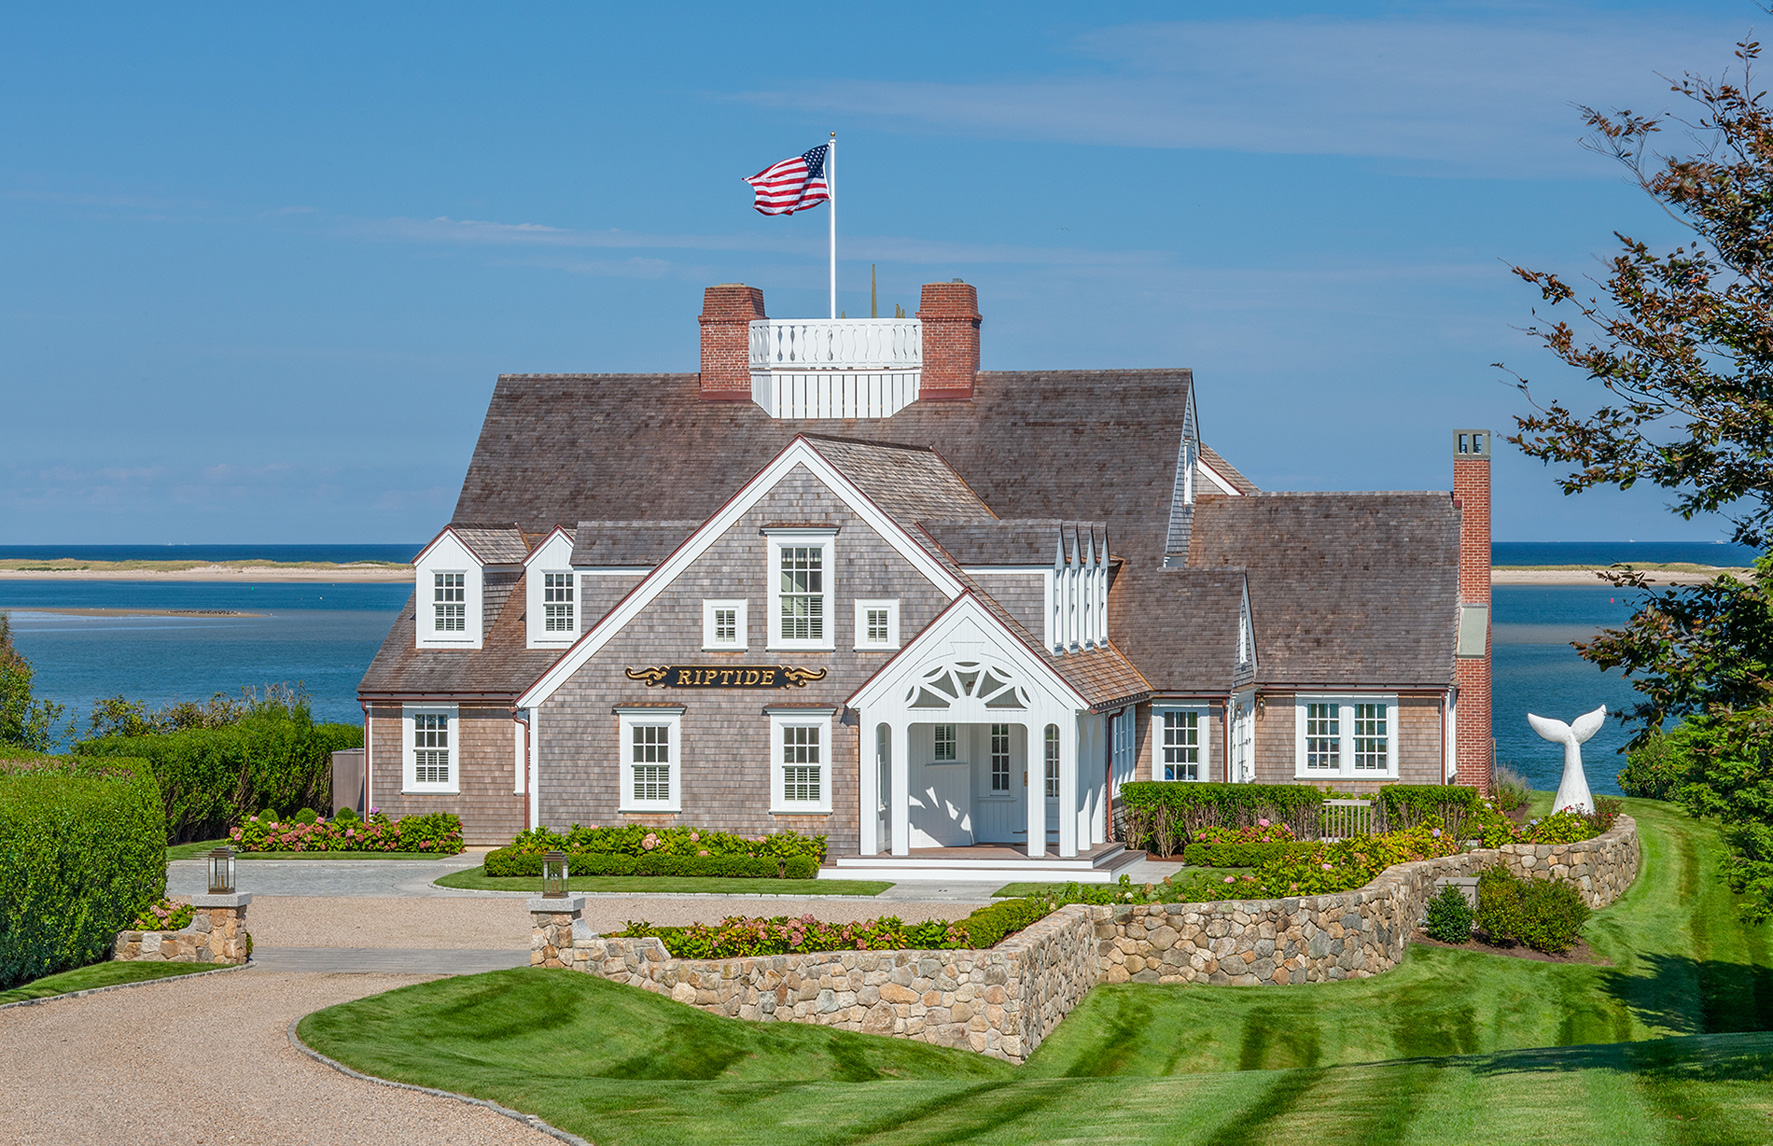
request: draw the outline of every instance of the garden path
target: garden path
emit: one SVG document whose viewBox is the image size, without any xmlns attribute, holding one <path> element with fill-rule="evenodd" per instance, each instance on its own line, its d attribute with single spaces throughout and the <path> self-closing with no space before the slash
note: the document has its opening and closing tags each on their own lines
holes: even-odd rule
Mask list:
<svg viewBox="0 0 1773 1146">
<path fill-rule="evenodd" d="M 0 1087 L 0 1136 L 21 1146 L 83 1142 L 275 1143 L 279 1146 L 382 1144 L 391 1141 L 439 1146 L 553 1146 L 555 1140 L 494 1112 L 457 1101 L 355 1080 L 307 1058 L 288 1044 L 286 1029 L 291 1020 L 320 1008 L 420 981 L 420 976 L 375 974 L 287 974 L 251 967 L 245 971 L 162 980 L 125 990 L 11 1009 L 0 1020 L 0 1063 L 6 1063 L 7 1086 Z"/>
</svg>

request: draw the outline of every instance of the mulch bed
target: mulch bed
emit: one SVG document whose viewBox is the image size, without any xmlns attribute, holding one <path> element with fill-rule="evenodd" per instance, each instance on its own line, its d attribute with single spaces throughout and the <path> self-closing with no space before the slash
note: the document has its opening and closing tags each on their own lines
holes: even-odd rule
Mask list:
<svg viewBox="0 0 1773 1146">
<path fill-rule="evenodd" d="M 1566 964 L 1581 963 L 1608 966 L 1612 965 L 1610 960 L 1595 953 L 1586 942 L 1580 939 L 1564 954 L 1547 954 L 1522 945 L 1501 946 L 1489 943 L 1476 937 L 1464 944 L 1448 944 L 1429 937 L 1425 932 L 1418 930 L 1413 937 L 1412 942 L 1427 946 L 1479 952 L 1542 962 Z"/>
</svg>

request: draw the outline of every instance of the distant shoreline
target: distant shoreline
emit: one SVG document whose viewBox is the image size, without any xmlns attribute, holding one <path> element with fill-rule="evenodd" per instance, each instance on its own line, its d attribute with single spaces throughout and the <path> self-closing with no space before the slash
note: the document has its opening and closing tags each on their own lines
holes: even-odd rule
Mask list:
<svg viewBox="0 0 1773 1146">
<path fill-rule="evenodd" d="M 1609 584 L 1604 577 L 1618 566 L 1493 566 L 1490 583 L 1494 586 L 1603 586 Z M 1721 567 L 1681 563 L 1667 564 L 1645 563 L 1633 566 L 1652 585 L 1693 585 L 1706 583 L 1721 575 L 1728 575 L 1744 580 L 1752 579 L 1753 569 L 1745 567 Z"/>
<path fill-rule="evenodd" d="M 53 580 L 57 581 L 130 580 L 204 582 L 400 582 L 412 579 L 412 565 L 362 561 L 356 563 L 248 561 L 237 562 L 165 561 L 109 561 L 0 559 L 0 580 Z"/>
</svg>

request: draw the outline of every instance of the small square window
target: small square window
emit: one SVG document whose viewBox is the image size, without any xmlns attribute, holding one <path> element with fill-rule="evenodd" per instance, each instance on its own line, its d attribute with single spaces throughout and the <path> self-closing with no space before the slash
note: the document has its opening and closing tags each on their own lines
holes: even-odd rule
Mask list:
<svg viewBox="0 0 1773 1146">
<path fill-rule="evenodd" d="M 860 650 L 876 649 L 895 650 L 900 646 L 899 627 L 899 603 L 897 599 L 874 600 L 858 599 L 855 603 L 855 649 Z"/>
<path fill-rule="evenodd" d="M 703 604 L 704 650 L 745 650 L 748 644 L 747 620 L 747 602 L 743 600 L 705 600 Z"/>
</svg>

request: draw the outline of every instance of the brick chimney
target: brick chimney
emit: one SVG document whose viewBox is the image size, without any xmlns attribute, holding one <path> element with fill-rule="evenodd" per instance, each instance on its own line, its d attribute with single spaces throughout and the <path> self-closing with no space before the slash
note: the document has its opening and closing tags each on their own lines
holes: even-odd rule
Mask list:
<svg viewBox="0 0 1773 1146">
<path fill-rule="evenodd" d="M 704 311 L 699 317 L 701 328 L 700 395 L 705 400 L 750 400 L 752 396 L 749 363 L 749 321 L 766 318 L 762 289 L 736 283 L 726 283 L 705 288 Z"/>
<path fill-rule="evenodd" d="M 1455 682 L 1457 687 L 1456 782 L 1490 794 L 1493 785 L 1494 743 L 1492 734 L 1491 581 L 1491 433 L 1487 430 L 1459 430 L 1455 434 L 1453 503 L 1460 510 L 1459 589 L 1460 618 L 1455 659 Z"/>
<path fill-rule="evenodd" d="M 980 361 L 980 333 L 981 317 L 978 312 L 976 288 L 958 279 L 948 283 L 932 283 L 923 285 L 918 316 L 922 323 L 923 366 L 918 400 L 971 400 Z"/>
</svg>

